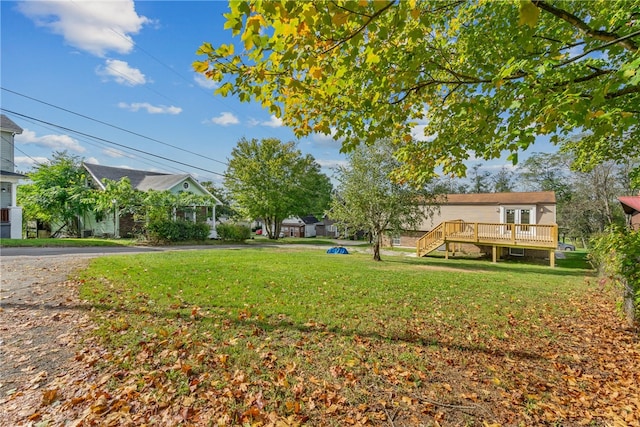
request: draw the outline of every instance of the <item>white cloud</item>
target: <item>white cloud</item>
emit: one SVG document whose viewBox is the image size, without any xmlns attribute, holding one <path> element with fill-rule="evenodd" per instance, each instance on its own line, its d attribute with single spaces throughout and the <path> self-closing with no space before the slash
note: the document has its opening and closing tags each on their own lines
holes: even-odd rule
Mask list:
<svg viewBox="0 0 640 427">
<path fill-rule="evenodd" d="M 269 121 L 266 121 L 260 122 L 261 125 L 274 128 L 280 127 L 284 126 L 283 125 L 282 119 L 278 118 L 274 115 L 271 115 Z"/>
<path fill-rule="evenodd" d="M 322 144 L 341 142 L 341 139 L 336 139 L 337 128 L 331 128 L 330 130 L 330 134 L 328 135 L 321 133 L 314 133 L 311 137 L 314 142 Z"/>
<path fill-rule="evenodd" d="M 105 81 L 112 79 L 118 83 L 123 85 L 134 86 L 147 83 L 145 75 L 138 69 L 130 67 L 127 62 L 119 60 L 107 59 L 104 67 L 98 67 L 95 73 L 104 78 Z"/>
<path fill-rule="evenodd" d="M 239 124 L 239 119 L 233 114 L 229 112 L 221 112 L 220 116 L 212 118 L 211 121 L 212 123 L 224 126 Z"/>
<path fill-rule="evenodd" d="M 108 1 L 88 1 L 67 0 L 63 1 L 22 1 L 18 3 L 18 9 L 38 26 L 50 29 L 53 33 L 61 35 L 69 45 L 97 56 L 103 57 L 109 51 L 125 54 L 129 53 L 134 47 L 131 35 L 139 32 L 145 24 L 152 23 L 149 19 L 136 13 L 134 0 Z"/>
<path fill-rule="evenodd" d="M 348 165 L 348 161 L 344 160 L 326 160 L 316 159 L 315 162 L 322 168 L 324 168 L 334 170 L 340 167 L 347 167 Z"/>
<path fill-rule="evenodd" d="M 113 148 L 107 148 L 103 150 L 102 149 L 102 153 L 109 157 L 114 158 L 118 158 L 127 157 L 125 153 L 120 150 Z"/>
<path fill-rule="evenodd" d="M 100 164 L 100 162 L 97 158 L 93 157 L 89 157 L 89 158 L 84 159 L 85 162 L 93 164 Z"/>
<path fill-rule="evenodd" d="M 274 115 L 271 115 L 269 120 L 265 121 L 263 121 L 253 118 L 249 118 L 247 122 L 248 126 L 252 127 L 260 125 L 261 126 L 265 126 L 274 128 L 281 127 L 283 126 L 283 122 L 282 119 L 278 118 Z"/>
<path fill-rule="evenodd" d="M 20 144 L 29 145 L 29 144 L 51 149 L 54 150 L 68 150 L 80 153 L 84 152 L 87 150 L 79 144 L 76 140 L 67 135 L 46 135 L 38 137 L 35 132 L 24 128 L 23 133 L 15 136 L 15 141 Z"/>
<path fill-rule="evenodd" d="M 24 171 L 29 169 L 40 164 L 45 164 L 50 160 L 45 157 L 34 157 L 18 156 L 14 158 L 14 162 L 17 170 Z"/>
<path fill-rule="evenodd" d="M 128 104 L 121 101 L 118 105 L 119 108 L 126 109 L 133 112 L 136 112 L 140 110 L 146 110 L 150 114 L 168 114 L 175 115 L 179 114 L 183 111 L 180 107 L 159 105 L 155 106 L 148 103 L 134 103 Z"/>
<path fill-rule="evenodd" d="M 221 83 L 205 78 L 201 73 L 200 75 L 199 73 L 194 75 L 194 80 L 198 86 L 199 86 L 206 89 L 215 89 L 219 87 Z"/>
</svg>

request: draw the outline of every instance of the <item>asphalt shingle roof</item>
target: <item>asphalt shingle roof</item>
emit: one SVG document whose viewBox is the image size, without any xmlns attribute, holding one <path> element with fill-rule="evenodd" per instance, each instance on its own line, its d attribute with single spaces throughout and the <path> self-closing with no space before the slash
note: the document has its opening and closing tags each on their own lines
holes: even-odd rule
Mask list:
<svg viewBox="0 0 640 427">
<path fill-rule="evenodd" d="M 4 114 L 0 114 L 0 128 L 2 131 L 6 131 L 11 132 L 17 134 L 21 134 L 24 130 Z"/>
<path fill-rule="evenodd" d="M 128 177 L 133 188 L 142 190 L 141 185 L 145 179 L 158 176 L 162 177 L 175 176 L 163 173 L 146 171 L 131 169 L 113 167 L 87 163 L 83 163 L 85 168 L 95 180 L 97 184 L 104 188 L 103 179 L 111 180 L 116 182 L 125 177 Z M 159 190 L 163 190 L 167 188 L 159 188 L 151 187 L 146 183 L 144 191 L 151 189 Z"/>
<path fill-rule="evenodd" d="M 450 194 L 437 199 L 438 203 L 445 204 L 475 204 L 479 205 L 488 204 L 538 204 L 536 203 L 552 204 L 556 203 L 555 193 L 552 191 L 545 191 L 541 192 L 515 192 L 493 193 Z"/>
</svg>

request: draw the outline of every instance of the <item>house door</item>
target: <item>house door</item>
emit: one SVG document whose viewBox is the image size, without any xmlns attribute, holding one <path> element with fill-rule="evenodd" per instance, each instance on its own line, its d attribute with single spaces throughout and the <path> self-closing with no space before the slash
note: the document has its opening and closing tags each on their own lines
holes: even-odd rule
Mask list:
<svg viewBox="0 0 640 427">
<path fill-rule="evenodd" d="M 512 224 L 516 227 L 515 234 L 531 234 L 533 228 L 528 226 L 531 224 L 535 224 L 535 219 L 533 218 L 532 209 L 530 208 L 506 208 L 504 211 L 505 215 L 504 222 L 508 224 Z M 512 225 L 507 225 L 507 229 L 510 233 Z"/>
</svg>

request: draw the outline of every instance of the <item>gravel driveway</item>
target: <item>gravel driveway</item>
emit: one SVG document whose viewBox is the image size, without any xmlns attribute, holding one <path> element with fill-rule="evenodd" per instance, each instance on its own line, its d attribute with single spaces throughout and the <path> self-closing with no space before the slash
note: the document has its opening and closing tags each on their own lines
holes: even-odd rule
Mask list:
<svg viewBox="0 0 640 427">
<path fill-rule="evenodd" d="M 77 364 L 74 359 L 79 333 L 88 323 L 88 318 L 77 297 L 77 282 L 68 279 L 79 269 L 85 268 L 92 255 L 61 255 L 41 257 L 0 257 L 1 280 L 0 291 L 0 405 L 0 426 L 26 425 L 30 423 L 29 417 L 35 413 L 43 400 L 43 393 L 52 387 L 58 377 L 68 374 Z"/>
</svg>

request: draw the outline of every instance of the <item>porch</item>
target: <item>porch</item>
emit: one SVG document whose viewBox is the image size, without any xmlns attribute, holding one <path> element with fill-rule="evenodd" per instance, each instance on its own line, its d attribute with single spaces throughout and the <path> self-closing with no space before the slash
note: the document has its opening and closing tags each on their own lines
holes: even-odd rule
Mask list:
<svg viewBox="0 0 640 427">
<path fill-rule="evenodd" d="M 419 239 L 416 246 L 417 254 L 421 258 L 444 244 L 446 247 L 445 256 L 448 260 L 450 243 L 470 243 L 478 245 L 492 246 L 492 261 L 497 263 L 498 253 L 498 248 L 518 248 L 544 250 L 549 252 L 550 266 L 555 267 L 555 251 L 557 247 L 558 235 L 558 228 L 556 224 L 550 225 L 528 224 L 494 223 L 465 222 L 461 220 L 443 222 Z"/>
</svg>

